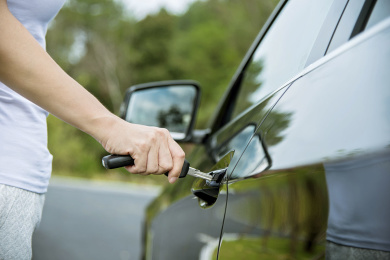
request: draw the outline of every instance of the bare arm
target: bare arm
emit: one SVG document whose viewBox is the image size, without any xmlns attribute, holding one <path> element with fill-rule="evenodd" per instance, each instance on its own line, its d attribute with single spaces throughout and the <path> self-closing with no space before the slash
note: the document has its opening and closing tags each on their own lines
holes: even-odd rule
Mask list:
<svg viewBox="0 0 390 260">
<path fill-rule="evenodd" d="M 180 147 L 171 137 L 167 130 L 132 124 L 126 122 L 111 113 L 92 95 L 62 70 L 57 64 L 43 49 L 19 21 L 9 12 L 6 0 L 0 0 L 0 81 L 57 117 L 94 137 L 108 152 L 116 154 L 130 154 L 135 160 L 136 166 L 126 168 L 133 173 L 148 174 L 159 174 L 169 171 L 170 182 L 174 182 L 180 172 L 184 159 L 184 153 Z"/>
</svg>

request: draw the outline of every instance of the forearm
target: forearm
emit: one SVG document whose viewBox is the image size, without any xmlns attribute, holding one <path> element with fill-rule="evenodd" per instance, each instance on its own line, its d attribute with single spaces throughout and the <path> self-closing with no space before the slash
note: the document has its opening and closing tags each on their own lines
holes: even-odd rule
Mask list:
<svg viewBox="0 0 390 260">
<path fill-rule="evenodd" d="M 174 182 L 179 175 L 183 164 L 185 154 L 178 144 L 172 138 L 167 130 L 156 128 L 130 124 L 112 114 L 92 95 L 63 71 L 38 43 L 25 28 L 8 10 L 6 0 L 0 0 L 0 80 L 15 91 L 59 118 L 89 134 L 99 141 L 108 152 L 118 154 L 129 154 L 135 159 L 135 165 L 127 168 L 131 173 L 150 174 L 161 174 L 169 171 L 170 182 Z"/>
<path fill-rule="evenodd" d="M 54 115 L 93 136 L 100 141 L 99 126 L 106 121 L 118 120 L 115 116 L 110 113 L 99 101 L 62 70 L 15 17 L 10 13 L 4 2 L 6 1 L 1 1 L 0 12 L 0 80 L 15 91 L 43 108 Z"/>
</svg>

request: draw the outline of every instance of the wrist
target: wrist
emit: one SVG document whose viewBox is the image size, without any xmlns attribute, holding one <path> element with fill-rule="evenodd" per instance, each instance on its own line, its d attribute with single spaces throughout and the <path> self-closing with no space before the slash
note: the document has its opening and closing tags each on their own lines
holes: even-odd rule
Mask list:
<svg viewBox="0 0 390 260">
<path fill-rule="evenodd" d="M 107 147 L 107 142 L 112 133 L 119 125 L 124 123 L 124 121 L 120 118 L 115 115 L 110 113 L 110 114 L 96 118 L 92 119 L 85 130 L 82 130 L 85 132 L 90 135 L 98 141 L 103 147 Z"/>
</svg>

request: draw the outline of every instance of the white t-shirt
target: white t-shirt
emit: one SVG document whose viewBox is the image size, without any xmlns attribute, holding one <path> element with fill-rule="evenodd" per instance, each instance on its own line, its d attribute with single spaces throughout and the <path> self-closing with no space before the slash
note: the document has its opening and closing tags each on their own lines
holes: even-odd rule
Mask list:
<svg viewBox="0 0 390 260">
<path fill-rule="evenodd" d="M 46 192 L 51 172 L 52 156 L 48 150 L 47 145 L 47 129 L 46 120 L 48 113 L 44 110 L 21 96 L 0 82 L 0 183 L 20 188 L 38 193 L 42 193 Z M 55 16 L 61 8 L 65 0 L 7 0 L 8 7 L 12 14 L 22 23 L 45 50 L 45 37 L 48 24 Z M 7 66 L 3 64 L 0 66 Z"/>
</svg>

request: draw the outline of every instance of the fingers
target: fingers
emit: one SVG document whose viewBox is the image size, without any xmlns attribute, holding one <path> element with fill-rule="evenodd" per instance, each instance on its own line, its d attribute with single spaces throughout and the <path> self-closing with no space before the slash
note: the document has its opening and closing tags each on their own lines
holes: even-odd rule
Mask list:
<svg viewBox="0 0 390 260">
<path fill-rule="evenodd" d="M 159 149 L 160 143 L 156 140 L 152 140 L 153 143 L 152 143 L 149 151 L 147 155 L 146 168 L 146 172 L 149 174 L 156 174 L 159 172 L 159 168 L 160 168 L 158 163 L 159 153 Z"/>
<path fill-rule="evenodd" d="M 172 157 L 171 157 L 173 161 L 173 167 L 169 172 L 168 179 L 171 184 L 175 182 L 178 178 L 181 172 L 184 162 L 185 158 L 185 154 L 181 147 L 171 138 L 169 140 L 169 147 Z"/>
<path fill-rule="evenodd" d="M 163 174 L 164 174 L 170 171 L 173 167 L 172 153 L 171 152 L 169 148 L 169 140 L 172 139 L 168 130 L 164 129 L 160 129 L 162 130 L 162 138 L 164 138 L 164 142 L 161 143 L 159 149 L 158 156 L 158 163 L 160 167 L 161 171 L 158 173 Z"/>
<path fill-rule="evenodd" d="M 127 166 L 125 167 L 129 172 L 142 175 L 157 174 L 163 174 L 169 171 L 169 175 L 168 179 L 170 183 L 174 183 L 180 175 L 184 160 L 185 155 L 183 150 L 181 148 L 172 138 L 168 130 L 164 129 L 141 126 L 139 126 L 142 133 L 138 137 L 137 142 L 134 143 L 132 148 L 129 153 L 133 157 L 135 164 L 134 166 Z"/>
<path fill-rule="evenodd" d="M 134 174 L 141 174 L 143 175 L 148 172 L 147 170 L 148 160 L 148 156 L 150 149 L 150 147 L 145 140 L 144 141 L 136 143 L 132 153 L 130 151 L 130 155 L 134 160 L 134 165 L 132 166 L 127 167 L 127 170 Z"/>
</svg>

